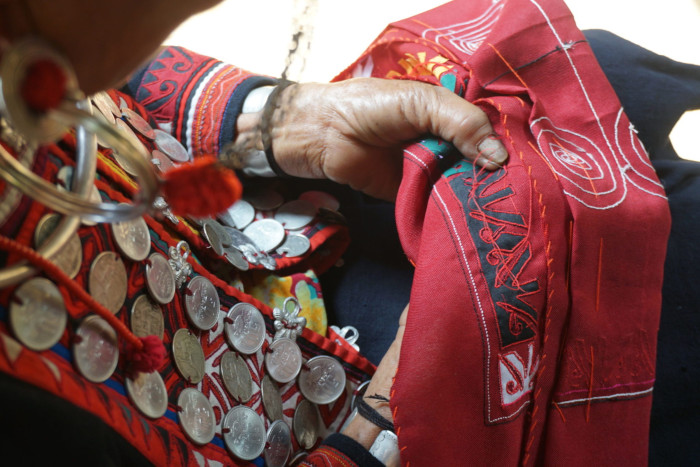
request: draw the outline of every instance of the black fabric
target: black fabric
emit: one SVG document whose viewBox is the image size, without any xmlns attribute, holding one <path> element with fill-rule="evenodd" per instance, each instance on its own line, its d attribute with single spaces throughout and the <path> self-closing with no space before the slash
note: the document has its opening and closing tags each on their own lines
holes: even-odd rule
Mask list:
<svg viewBox="0 0 700 467">
<path fill-rule="evenodd" d="M 152 465 L 149 461 L 99 418 L 50 393 L 0 372 L 0 420 L 4 424 L 3 433 L 0 437 L 0 464 L 8 466 L 37 466 L 60 465 L 85 466 L 124 466 L 135 467 Z"/>
<path fill-rule="evenodd" d="M 348 457 L 360 467 L 383 467 L 384 465 L 373 456 L 361 445 L 351 438 L 340 434 L 332 434 L 324 440 L 323 444 L 336 449 L 344 454 Z"/>
</svg>

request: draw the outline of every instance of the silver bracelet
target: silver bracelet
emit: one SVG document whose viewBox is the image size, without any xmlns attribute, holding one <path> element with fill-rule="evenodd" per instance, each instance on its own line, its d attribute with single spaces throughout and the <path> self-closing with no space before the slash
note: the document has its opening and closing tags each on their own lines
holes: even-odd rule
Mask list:
<svg viewBox="0 0 700 467">
<path fill-rule="evenodd" d="M 398 439 L 396 434 L 389 430 L 382 430 L 373 443 L 369 451 L 374 457 L 388 467 L 396 467 L 400 465 L 400 455 L 398 445 Z"/>
</svg>

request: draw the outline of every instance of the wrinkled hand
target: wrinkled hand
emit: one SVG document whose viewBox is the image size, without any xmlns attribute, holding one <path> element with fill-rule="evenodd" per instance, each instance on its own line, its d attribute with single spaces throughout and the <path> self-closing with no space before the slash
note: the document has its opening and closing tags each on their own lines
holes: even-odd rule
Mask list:
<svg viewBox="0 0 700 467">
<path fill-rule="evenodd" d="M 430 134 L 452 142 L 465 157 L 488 169 L 494 169 L 505 161 L 507 154 L 502 144 L 492 136 L 493 130 L 486 115 L 477 107 L 444 88 L 420 82 L 371 78 L 358 78 L 341 82 L 328 84 L 306 83 L 290 86 L 280 94 L 271 124 L 272 147 L 278 164 L 287 174 L 310 178 L 325 178 L 348 185 L 369 195 L 388 200 L 395 199 L 402 173 L 402 147 L 408 142 Z M 238 118 L 239 139 L 249 129 L 255 128 L 259 114 L 245 114 Z"/>
<path fill-rule="evenodd" d="M 399 320 L 399 327 L 395 338 L 390 347 L 382 359 L 364 394 L 364 400 L 382 416 L 393 423 L 393 416 L 388 402 L 370 397 L 376 395 L 389 400 L 391 395 L 391 389 L 398 366 L 401 345 L 406 324 L 407 306 L 404 310 Z M 358 415 L 345 429 L 343 434 L 354 439 L 368 449 L 372 444 L 381 430 L 380 428 Z"/>
</svg>

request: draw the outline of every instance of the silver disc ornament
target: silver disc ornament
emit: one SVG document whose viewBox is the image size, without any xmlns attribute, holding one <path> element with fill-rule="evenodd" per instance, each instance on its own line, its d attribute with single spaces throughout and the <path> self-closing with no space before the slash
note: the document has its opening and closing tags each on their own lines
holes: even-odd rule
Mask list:
<svg viewBox="0 0 700 467">
<path fill-rule="evenodd" d="M 189 439 L 196 444 L 200 445 L 204 445 L 213 440 L 217 424 L 214 411 L 209 401 L 205 395 L 196 389 L 192 388 L 185 388 L 180 394 L 178 398 L 178 416 L 182 429 Z"/>
<path fill-rule="evenodd" d="M 256 246 L 262 251 L 267 252 L 271 252 L 283 242 L 286 234 L 284 227 L 277 221 L 273 219 L 262 219 L 254 222 L 247 226 L 242 232 L 251 239 Z"/>
<path fill-rule="evenodd" d="M 328 356 L 321 355 L 310 359 L 300 372 L 298 382 L 300 390 L 306 399 L 316 404 L 329 404 L 338 399 L 345 389 L 346 383 L 346 376 L 342 366 L 336 359 Z"/>
<path fill-rule="evenodd" d="M 173 299 L 176 291 L 175 274 L 167 258 L 159 253 L 153 253 L 148 258 L 146 265 L 146 282 L 148 290 L 152 298 L 157 302 L 161 304 L 169 304 Z"/>
<path fill-rule="evenodd" d="M 261 392 L 264 409 L 271 421 L 283 419 L 283 407 L 281 395 L 275 382 L 266 374 L 261 381 Z"/>
<path fill-rule="evenodd" d="M 16 289 L 9 308 L 9 318 L 10 326 L 14 334 L 21 343 L 28 348 L 37 351 L 47 350 L 56 344 L 60 339 L 65 329 L 67 320 L 67 314 L 63 298 L 59 290 L 52 282 L 47 279 L 38 277 L 25 282 Z"/>
<path fill-rule="evenodd" d="M 276 381 L 283 384 L 291 381 L 298 375 L 302 365 L 302 354 L 297 344 L 292 340 L 288 338 L 275 339 L 270 345 L 265 355 L 265 364 L 269 375 Z"/>
<path fill-rule="evenodd" d="M 50 260 L 72 279 L 76 277 L 81 268 L 83 256 L 82 251 L 82 244 L 76 231 L 70 237 L 68 241 L 63 248 L 58 251 Z M 47 214 L 40 219 L 34 234 L 34 244 L 38 248 L 45 244 L 60 222 L 61 217 L 57 214 Z"/>
<path fill-rule="evenodd" d="M 172 349 L 175 365 L 181 375 L 191 384 L 196 384 L 202 381 L 205 371 L 205 359 L 203 350 L 199 341 L 188 329 L 181 328 L 174 334 L 172 342 Z"/>
<path fill-rule="evenodd" d="M 235 399 L 242 403 L 248 402 L 253 394 L 253 380 L 248 366 L 243 358 L 235 352 L 227 351 L 223 355 L 220 362 L 220 374 L 227 390 L 231 395 Z"/>
<path fill-rule="evenodd" d="M 222 423 L 222 429 L 224 442 L 231 453 L 240 459 L 249 461 L 257 458 L 264 451 L 266 440 L 266 435 L 264 423 L 261 417 L 252 409 L 246 406 L 239 405 L 231 409 L 226 415 Z"/>
<path fill-rule="evenodd" d="M 307 400 L 302 400 L 296 408 L 293 420 L 293 432 L 300 446 L 305 449 L 310 449 L 315 445 L 320 433 L 319 416 L 317 407 Z"/>
<path fill-rule="evenodd" d="M 75 365 L 83 376 L 91 382 L 100 383 L 106 381 L 113 373 L 116 368 L 119 357 L 119 351 L 117 333 L 104 319 L 96 315 L 92 315 L 85 318 L 76 331 L 76 338 L 73 347 L 73 353 Z"/>
<path fill-rule="evenodd" d="M 264 453 L 265 462 L 267 467 L 284 467 L 291 452 L 291 432 L 289 427 L 283 420 L 277 420 L 270 425 L 267 434 L 267 441 Z"/>
<path fill-rule="evenodd" d="M 92 262 L 89 274 L 88 284 L 89 292 L 97 301 L 103 305 L 110 311 L 115 314 L 120 310 L 124 303 L 127 292 L 127 275 L 125 266 L 119 255 L 113 252 L 106 251 L 99 254 Z"/>
<path fill-rule="evenodd" d="M 196 276 L 186 285 L 185 306 L 188 317 L 193 325 L 201 330 L 209 330 L 215 325 L 219 317 L 220 305 L 220 301 L 218 293 L 211 281 L 203 276 Z"/>
<path fill-rule="evenodd" d="M 150 233 L 146 222 L 143 217 L 138 217 L 131 220 L 112 223 L 111 226 L 115 242 L 122 253 L 127 257 L 133 261 L 141 261 L 147 258 L 151 247 L 151 242 Z"/>
<path fill-rule="evenodd" d="M 244 354 L 252 354 L 256 352 L 261 348 L 266 336 L 265 322 L 261 312 L 254 305 L 243 302 L 239 302 L 230 309 L 225 322 L 225 331 L 228 341 L 235 349 Z"/>
<path fill-rule="evenodd" d="M 157 371 L 148 373 L 140 372 L 135 379 L 128 377 L 124 380 L 128 396 L 132 402 L 141 413 L 147 417 L 154 419 L 160 418 L 166 413 L 168 405 L 168 394 L 163 379 Z"/>
</svg>

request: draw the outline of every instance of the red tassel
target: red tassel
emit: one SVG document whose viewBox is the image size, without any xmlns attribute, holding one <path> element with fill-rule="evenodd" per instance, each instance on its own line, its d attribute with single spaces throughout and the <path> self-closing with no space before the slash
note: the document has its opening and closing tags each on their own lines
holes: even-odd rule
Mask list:
<svg viewBox="0 0 700 467">
<path fill-rule="evenodd" d="M 133 374 L 142 372 L 149 373 L 156 370 L 162 365 L 166 355 L 166 351 L 162 341 L 154 335 L 150 335 L 139 339 L 142 344 L 140 349 L 136 346 L 131 344 L 127 344 L 127 353 L 126 358 L 129 365 L 129 371 Z"/>
<path fill-rule="evenodd" d="M 20 94 L 30 108 L 37 112 L 44 112 L 57 107 L 64 99 L 66 92 L 67 78 L 63 70 L 59 65 L 52 61 L 47 59 L 41 59 L 31 64 L 28 68 L 25 76 L 20 88 Z"/>
<path fill-rule="evenodd" d="M 163 194 L 172 211 L 179 215 L 189 215 L 200 218 L 211 216 L 221 213 L 237 201 L 242 196 L 242 186 L 234 172 L 221 166 L 214 157 L 204 156 L 189 164 L 184 164 L 167 172 L 164 177 Z"/>
</svg>

